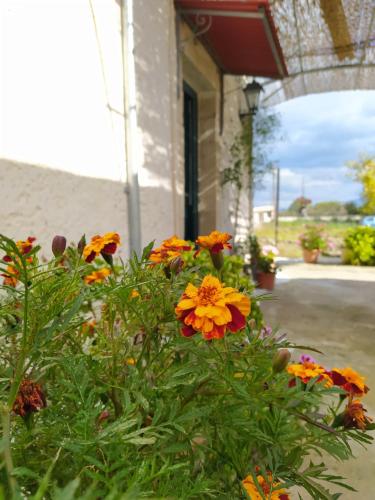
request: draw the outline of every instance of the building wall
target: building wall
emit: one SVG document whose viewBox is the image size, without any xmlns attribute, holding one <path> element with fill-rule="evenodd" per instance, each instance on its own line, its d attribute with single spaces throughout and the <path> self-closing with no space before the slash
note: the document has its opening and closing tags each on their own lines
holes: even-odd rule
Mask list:
<svg viewBox="0 0 375 500">
<path fill-rule="evenodd" d="M 85 232 L 87 236 L 108 231 L 119 231 L 124 242 L 122 252 L 128 251 L 127 238 L 128 233 L 123 103 L 123 84 L 120 0 L 3 0 L 0 6 L 2 42 L 1 51 L 0 148 L 0 231 L 19 240 L 33 234 L 47 250 L 54 234 L 65 234 L 69 240 L 75 241 Z M 224 78 L 224 131 L 220 135 L 220 75 L 218 69 L 203 47 L 181 20 L 176 26 L 176 14 L 172 0 L 134 0 L 135 66 L 137 97 L 136 159 L 139 172 L 142 236 L 143 245 L 152 239 L 159 241 L 175 233 L 183 236 L 184 221 L 183 95 L 182 84 L 184 78 L 197 88 L 199 97 L 199 143 L 201 232 L 216 228 L 232 231 L 233 218 L 228 207 L 234 197 L 230 189 L 221 189 L 220 170 L 229 163 L 228 151 L 238 127 L 238 79 L 229 76 Z"/>
<path fill-rule="evenodd" d="M 147 242 L 151 239 L 162 240 L 174 233 L 183 235 L 183 204 L 184 188 L 183 163 L 182 104 L 178 98 L 177 52 L 174 2 L 167 0 L 135 0 L 134 5 L 136 81 L 137 87 L 137 114 L 142 153 L 139 166 L 139 173 L 143 243 Z"/>
<path fill-rule="evenodd" d="M 84 231 L 88 236 L 98 232 L 115 230 L 125 237 L 127 230 L 125 180 L 124 135 L 122 108 L 122 66 L 119 5 L 113 0 L 92 0 L 91 7 L 89 0 L 4 0 L 0 5 L 1 21 L 0 137 L 0 231 L 18 239 L 32 234 L 47 249 L 54 234 L 65 234 L 69 240 L 77 240 Z"/>
</svg>

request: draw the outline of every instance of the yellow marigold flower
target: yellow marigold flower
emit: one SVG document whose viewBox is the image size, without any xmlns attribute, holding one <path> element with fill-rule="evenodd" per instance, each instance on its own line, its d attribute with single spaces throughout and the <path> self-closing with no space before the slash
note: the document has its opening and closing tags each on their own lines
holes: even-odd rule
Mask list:
<svg viewBox="0 0 375 500">
<path fill-rule="evenodd" d="M 83 257 L 86 262 L 90 262 L 94 260 L 100 253 L 104 254 L 111 255 L 115 253 L 118 245 L 120 245 L 120 239 L 119 234 L 114 232 L 110 232 L 105 234 L 104 236 L 97 235 L 92 237 L 91 242 L 84 247 L 83 253 Z"/>
<path fill-rule="evenodd" d="M 140 295 L 138 291 L 134 289 L 131 291 L 130 298 L 132 299 L 136 299 L 134 298 L 140 297 Z"/>
<path fill-rule="evenodd" d="M 286 367 L 288 373 L 295 377 L 290 381 L 289 386 L 295 386 L 295 378 L 299 378 L 302 382 L 306 384 L 312 379 L 318 377 L 318 382 L 325 381 L 325 386 L 329 387 L 332 386 L 332 381 L 330 377 L 325 368 L 314 362 L 310 361 L 304 361 L 306 362 L 295 364 L 291 364 Z"/>
<path fill-rule="evenodd" d="M 95 271 L 88 275 L 84 278 L 85 283 L 90 284 L 97 283 L 101 283 L 111 274 L 111 270 L 108 268 L 102 268 Z"/>
<path fill-rule="evenodd" d="M 353 369 L 349 367 L 344 369 L 334 368 L 329 374 L 333 382 L 333 384 L 343 388 L 349 395 L 363 396 L 365 394 L 369 391 L 368 387 L 365 383 L 365 378 Z"/>
<path fill-rule="evenodd" d="M 166 264 L 178 257 L 182 254 L 182 252 L 191 250 L 191 247 L 187 241 L 181 239 L 174 235 L 168 239 L 164 240 L 161 245 L 161 246 L 151 251 L 149 258 L 150 261 L 156 264 L 162 263 Z"/>
<path fill-rule="evenodd" d="M 261 475 L 257 475 L 257 480 L 260 488 L 263 492 L 264 496 L 267 500 L 290 500 L 290 496 L 286 490 L 281 488 L 274 490 L 279 487 L 281 483 L 279 482 L 274 482 L 271 474 L 268 474 L 267 480 Z M 258 489 L 251 475 L 248 475 L 242 482 L 245 489 L 251 500 L 264 500 Z"/>
<path fill-rule="evenodd" d="M 134 366 L 136 364 L 136 360 L 133 358 L 127 358 L 126 360 L 126 364 L 132 366 Z"/>
<path fill-rule="evenodd" d="M 223 233 L 216 230 L 211 232 L 208 236 L 199 236 L 196 241 L 196 244 L 201 248 L 207 249 L 214 253 L 217 253 L 225 249 L 231 249 L 232 245 L 227 242 L 233 237 L 228 233 Z"/>
<path fill-rule="evenodd" d="M 189 283 L 175 310 L 178 319 L 184 325 L 182 329 L 182 335 L 189 337 L 200 331 L 206 340 L 223 338 L 225 334 L 228 330 L 234 333 L 245 327 L 245 319 L 250 313 L 250 299 L 234 288 L 226 287 L 214 276 L 208 275 L 203 280 L 201 285 L 198 289 L 193 284 Z"/>
</svg>

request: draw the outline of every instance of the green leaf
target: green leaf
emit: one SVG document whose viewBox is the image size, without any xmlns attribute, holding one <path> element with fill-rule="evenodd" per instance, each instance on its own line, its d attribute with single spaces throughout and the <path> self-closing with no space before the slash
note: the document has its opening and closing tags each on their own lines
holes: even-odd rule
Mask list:
<svg viewBox="0 0 375 500">
<path fill-rule="evenodd" d="M 76 478 L 70 482 L 63 488 L 62 489 L 58 488 L 55 490 L 53 498 L 55 500 L 70 500 L 74 499 L 75 495 L 75 493 L 80 483 L 80 479 Z"/>
</svg>

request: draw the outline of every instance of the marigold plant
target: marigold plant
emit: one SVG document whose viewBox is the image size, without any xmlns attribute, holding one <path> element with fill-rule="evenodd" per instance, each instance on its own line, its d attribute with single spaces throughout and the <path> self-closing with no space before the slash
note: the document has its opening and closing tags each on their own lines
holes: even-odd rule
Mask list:
<svg viewBox="0 0 375 500">
<path fill-rule="evenodd" d="M 195 257 L 192 245 L 175 236 L 154 250 L 152 244 L 130 259 L 115 260 L 121 237 L 115 232 L 66 246 L 65 236 L 51 237 L 54 259 L 44 259 L 42 249 L 27 240 L 25 245 L 0 235 L 0 271 L 3 275 L 0 291 L 0 412 L 1 416 L 0 463 L 0 498 L 109 499 L 168 498 L 172 499 L 223 498 L 233 499 L 256 498 L 285 500 L 292 497 L 294 485 L 316 500 L 337 498 L 334 491 L 346 483 L 321 462 L 328 455 L 340 461 L 351 458 L 351 443 L 371 443 L 369 432 L 374 426 L 363 402 L 369 389 L 361 375 L 348 368 L 328 368 L 305 356 L 298 362 L 289 360 L 299 347 L 264 322 L 252 282 L 242 273 L 243 261 L 237 256 L 225 256 L 221 248 L 222 266 L 206 251 Z M 16 271 L 14 286 L 8 284 L 10 264 Z M 224 250 L 229 241 L 226 237 L 221 240 Z M 163 245 L 167 256 L 161 259 Z"/>
</svg>

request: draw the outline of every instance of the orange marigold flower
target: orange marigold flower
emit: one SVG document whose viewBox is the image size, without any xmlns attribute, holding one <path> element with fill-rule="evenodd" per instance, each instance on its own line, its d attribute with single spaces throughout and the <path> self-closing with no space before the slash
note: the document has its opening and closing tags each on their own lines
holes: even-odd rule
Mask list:
<svg viewBox="0 0 375 500">
<path fill-rule="evenodd" d="M 250 313 L 250 299 L 234 288 L 226 287 L 214 276 L 208 275 L 203 280 L 199 288 L 189 283 L 175 310 L 178 318 L 183 325 L 182 334 L 189 337 L 200 331 L 206 340 L 223 338 L 225 334 L 228 330 L 234 333 L 245 327 L 245 319 Z"/>
<path fill-rule="evenodd" d="M 32 249 L 33 242 L 37 239 L 35 237 L 31 237 L 29 236 L 25 241 L 21 240 L 17 241 L 16 244 L 22 255 L 25 255 L 29 253 Z M 12 257 L 6 254 L 3 258 L 4 263 L 5 262 L 12 262 Z"/>
<path fill-rule="evenodd" d="M 84 247 L 83 253 L 83 257 L 86 262 L 92 262 L 100 254 L 104 254 L 111 255 L 115 253 L 119 244 L 120 246 L 120 239 L 119 234 L 114 232 L 110 232 L 105 234 L 104 236 L 97 235 L 92 237 L 91 242 Z"/>
<path fill-rule="evenodd" d="M 317 381 L 320 382 L 324 381 L 326 387 L 332 386 L 332 381 L 330 377 L 325 368 L 318 364 L 310 360 L 306 360 L 300 363 L 288 365 L 286 369 L 288 373 L 294 376 L 294 377 L 289 384 L 291 386 L 295 386 L 295 378 L 299 378 L 305 385 L 312 379 L 318 377 Z"/>
<path fill-rule="evenodd" d="M 44 394 L 40 385 L 36 383 L 31 380 L 25 379 L 21 383 L 17 396 L 13 405 L 13 412 L 23 417 L 24 417 L 43 408 L 47 406 L 46 401 Z"/>
<path fill-rule="evenodd" d="M 349 403 L 346 408 L 343 414 L 343 424 L 345 428 L 355 428 L 359 429 L 364 430 L 366 429 L 367 425 L 371 423 L 372 419 L 366 416 L 365 413 L 367 411 L 363 406 L 359 400 L 354 401 Z"/>
<path fill-rule="evenodd" d="M 362 396 L 368 392 L 369 390 L 365 383 L 365 378 L 359 374 L 354 370 L 349 367 L 343 369 L 333 368 L 329 374 L 332 380 L 334 385 L 341 387 L 351 396 Z"/>
<path fill-rule="evenodd" d="M 4 278 L 3 284 L 7 286 L 16 287 L 16 286 L 18 282 L 18 278 L 19 272 L 12 265 L 8 265 L 6 268 L 6 273 L 1 274 Z"/>
<path fill-rule="evenodd" d="M 82 322 L 81 329 L 82 334 L 91 336 L 92 335 L 94 334 L 96 326 L 96 321 L 94 320 L 90 320 L 92 321 L 87 321 L 83 323 Z"/>
<path fill-rule="evenodd" d="M 225 249 L 231 249 L 232 245 L 227 242 L 233 237 L 228 233 L 223 233 L 216 230 L 211 232 L 208 236 L 199 236 L 196 241 L 196 244 L 201 248 L 207 249 L 214 253 L 217 253 Z"/>
<path fill-rule="evenodd" d="M 174 259 L 180 257 L 182 252 L 191 250 L 191 247 L 187 241 L 181 239 L 174 235 L 168 239 L 164 240 L 161 245 L 161 246 L 151 251 L 149 258 L 150 261 L 156 264 L 162 263 L 166 264 L 170 263 Z"/>
<path fill-rule="evenodd" d="M 130 294 L 130 298 L 133 299 L 138 298 L 136 297 L 140 297 L 140 295 L 138 291 L 134 289 L 133 289 Z"/>
<path fill-rule="evenodd" d="M 101 268 L 84 277 L 84 279 L 85 283 L 89 284 L 96 283 L 101 283 L 111 274 L 111 270 L 108 268 Z"/>
<path fill-rule="evenodd" d="M 281 482 L 273 482 L 272 474 L 269 473 L 265 479 L 262 475 L 257 475 L 257 481 L 261 490 L 263 491 L 264 496 L 262 496 L 257 487 L 252 476 L 250 475 L 245 478 L 242 482 L 244 488 L 251 499 L 252 500 L 263 500 L 264 497 L 268 500 L 290 500 L 290 497 L 288 493 L 285 489 L 280 488 Z"/>
</svg>

